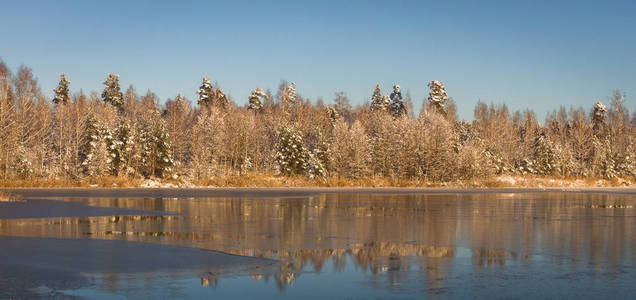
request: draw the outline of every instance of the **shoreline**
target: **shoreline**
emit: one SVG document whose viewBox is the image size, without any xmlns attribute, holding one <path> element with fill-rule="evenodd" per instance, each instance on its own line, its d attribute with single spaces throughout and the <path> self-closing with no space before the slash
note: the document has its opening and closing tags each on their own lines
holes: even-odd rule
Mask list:
<svg viewBox="0 0 636 300">
<path fill-rule="evenodd" d="M 36 197 L 161 197 L 175 198 L 206 197 L 242 197 L 261 198 L 288 197 L 309 197 L 328 193 L 383 194 L 463 194 L 475 193 L 486 194 L 509 193 L 548 193 L 552 192 L 565 193 L 592 193 L 636 195 L 636 187 L 533 187 L 487 188 L 422 188 L 380 187 L 374 188 L 360 187 L 222 187 L 168 188 L 157 187 L 153 188 L 141 188 L 137 187 L 123 188 L 88 188 L 82 187 L 60 188 L 0 188 L 0 192 L 15 194 L 25 198 Z"/>
</svg>

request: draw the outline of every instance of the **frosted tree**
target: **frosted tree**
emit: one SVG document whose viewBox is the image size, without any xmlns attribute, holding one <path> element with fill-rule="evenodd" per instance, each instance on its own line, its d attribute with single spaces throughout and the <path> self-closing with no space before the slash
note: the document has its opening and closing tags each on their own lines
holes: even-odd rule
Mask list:
<svg viewBox="0 0 636 300">
<path fill-rule="evenodd" d="M 284 105 L 286 105 L 295 104 L 297 100 L 296 87 L 295 82 L 291 82 L 285 89 L 282 98 Z"/>
<path fill-rule="evenodd" d="M 434 80 L 428 84 L 430 91 L 428 99 L 430 105 L 440 113 L 446 114 L 446 103 L 448 100 L 448 96 L 444 85 L 441 81 Z"/>
<path fill-rule="evenodd" d="M 605 114 L 607 110 L 605 105 L 601 102 L 599 101 L 594 104 L 594 105 L 591 116 L 592 121 L 594 134 L 596 135 L 600 134 L 605 126 Z"/>
<path fill-rule="evenodd" d="M 280 173 L 284 175 L 300 175 L 304 174 L 308 168 L 309 158 L 308 152 L 304 146 L 301 132 L 295 128 L 284 126 L 279 135 L 277 149 L 276 160 L 279 166 Z"/>
<path fill-rule="evenodd" d="M 218 110 L 213 109 L 208 111 L 203 112 L 197 116 L 192 127 L 191 139 L 189 145 L 189 151 L 191 159 L 191 171 L 193 176 L 197 179 L 209 178 L 217 171 L 218 161 L 221 156 L 224 137 L 226 130 L 224 120 Z"/>
<path fill-rule="evenodd" d="M 118 111 L 122 112 L 124 108 L 124 97 L 120 87 L 119 79 L 119 75 L 113 74 L 115 73 L 110 73 L 107 79 L 104 83 L 105 87 L 101 95 L 103 101 L 112 105 L 118 109 Z"/>
<path fill-rule="evenodd" d="M 110 173 L 115 176 L 124 175 L 134 175 L 134 169 L 131 164 L 132 162 L 133 150 L 135 144 L 133 130 L 129 124 L 122 120 L 117 127 L 114 133 L 110 134 L 105 137 L 106 143 L 110 158 Z"/>
<path fill-rule="evenodd" d="M 78 157 L 81 164 L 83 174 L 87 176 L 92 177 L 103 175 L 107 170 L 107 165 L 109 162 L 109 157 L 104 137 L 109 134 L 105 134 L 105 129 L 98 121 L 93 113 L 90 113 L 86 120 L 83 142 L 79 149 Z"/>
<path fill-rule="evenodd" d="M 390 96 L 391 102 L 390 108 L 392 112 L 393 112 L 395 116 L 399 117 L 407 114 L 407 108 L 403 100 L 401 99 L 403 99 L 399 85 L 394 85 L 393 87 L 393 91 Z"/>
<path fill-rule="evenodd" d="M 165 122 L 157 112 L 152 118 L 150 126 L 143 129 L 140 138 L 143 146 L 141 154 L 142 170 L 142 174 L 146 177 L 154 176 L 158 178 L 165 178 L 173 174 L 174 163 L 170 146 L 168 129 L 166 129 Z"/>
<path fill-rule="evenodd" d="M 60 80 L 57 88 L 53 89 L 55 95 L 52 101 L 56 105 L 61 103 L 64 104 L 70 102 L 69 89 L 69 87 L 70 81 L 67 80 L 65 74 L 61 74 L 60 76 Z"/>
<path fill-rule="evenodd" d="M 361 123 L 357 120 L 352 124 L 351 129 L 344 120 L 339 120 L 334 128 L 333 137 L 330 154 L 333 161 L 333 169 L 338 176 L 353 178 L 360 178 L 369 174 L 369 164 L 371 158 L 369 142 L 369 138 L 364 129 Z"/>
<path fill-rule="evenodd" d="M 11 164 L 11 167 L 14 171 L 17 177 L 21 179 L 27 179 L 31 177 L 34 173 L 33 168 L 31 161 L 27 158 L 27 152 L 24 146 L 20 145 L 17 149 L 15 153 L 16 154 Z"/>
<path fill-rule="evenodd" d="M 325 108 L 325 112 L 327 116 L 330 121 L 331 125 L 333 126 L 337 120 L 341 117 L 337 109 L 330 105 L 329 105 Z"/>
<path fill-rule="evenodd" d="M 261 98 L 267 101 L 268 96 L 262 89 L 257 87 L 256 89 L 251 91 L 251 93 L 248 98 L 249 102 L 248 107 L 248 109 L 258 112 L 259 111 L 263 108 L 263 103 L 261 100 Z"/>
<path fill-rule="evenodd" d="M 554 144 L 551 140 L 547 138 L 545 134 L 540 134 L 536 139 L 534 149 L 534 164 L 536 173 L 543 175 L 560 175 L 562 170 L 561 157 L 561 150 L 559 146 Z"/>
<path fill-rule="evenodd" d="M 370 108 L 375 111 L 386 110 L 387 108 L 390 103 L 386 103 L 381 93 L 380 85 L 376 85 L 371 100 L 371 104 Z"/>
<path fill-rule="evenodd" d="M 225 94 L 220 89 L 213 86 L 209 77 L 204 77 L 203 82 L 201 86 L 197 92 L 199 95 L 198 104 L 200 105 L 209 106 L 214 105 L 225 108 L 229 105 L 229 100 Z"/>
</svg>

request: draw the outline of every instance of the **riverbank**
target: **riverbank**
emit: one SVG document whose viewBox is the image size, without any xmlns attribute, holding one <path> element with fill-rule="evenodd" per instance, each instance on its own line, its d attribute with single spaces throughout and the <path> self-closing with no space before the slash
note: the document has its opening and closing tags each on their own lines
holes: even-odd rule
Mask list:
<svg viewBox="0 0 636 300">
<path fill-rule="evenodd" d="M 556 187 L 534 188 L 399 188 L 392 187 L 378 188 L 348 188 L 312 187 L 282 188 L 278 187 L 264 188 L 230 188 L 226 187 L 220 188 L 210 187 L 188 188 L 83 188 L 0 188 L 0 192 L 8 193 L 21 198 L 66 197 L 95 197 L 162 198 L 225 197 L 248 198 L 287 198 L 310 197 L 325 193 L 387 194 L 438 194 L 521 193 L 559 192 L 582 193 L 594 193 L 613 194 L 636 195 L 636 187 Z"/>
<path fill-rule="evenodd" d="M 291 177 L 266 174 L 247 174 L 232 176 L 221 176 L 203 180 L 191 180 L 186 178 L 168 179 L 149 179 L 118 177 L 103 177 L 81 180 L 36 178 L 27 180 L 13 179 L 0 180 L 0 188 L 74 188 L 78 187 L 91 188 L 229 188 L 369 188 L 520 188 L 546 188 L 550 187 L 573 188 L 606 187 L 620 187 L 636 185 L 636 179 L 632 178 L 568 178 L 552 177 L 529 175 L 502 175 L 494 177 L 444 182 L 435 182 L 422 179 L 415 179 L 409 180 L 396 178 L 378 177 L 372 177 L 355 179 L 331 177 L 322 179 L 311 179 L 300 176 Z"/>
</svg>

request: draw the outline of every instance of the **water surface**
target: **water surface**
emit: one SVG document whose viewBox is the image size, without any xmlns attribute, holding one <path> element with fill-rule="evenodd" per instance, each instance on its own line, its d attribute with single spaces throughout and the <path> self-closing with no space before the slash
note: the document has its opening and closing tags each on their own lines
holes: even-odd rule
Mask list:
<svg viewBox="0 0 636 300">
<path fill-rule="evenodd" d="M 476 297 L 521 298 L 551 297 L 631 298 L 636 292 L 636 197 L 632 195 L 584 193 L 408 194 L 327 193 L 311 196 L 256 198 L 86 198 L 24 199 L 38 209 L 34 216 L 0 220 L 0 235 L 25 239 L 43 249 L 36 263 L 29 265 L 35 269 L 47 265 L 47 255 L 53 268 L 65 269 L 51 261 L 64 256 L 64 247 L 82 248 L 86 251 L 69 251 L 70 261 L 91 258 L 113 261 L 112 267 L 76 266 L 67 270 L 71 274 L 63 285 L 36 279 L 19 292 L 37 296 L 107 298 L 130 297 L 194 297 L 369 298 Z M 16 275 L 5 261 L 0 281 L 15 282 L 29 278 L 30 273 Z M 131 247 L 136 250 L 94 253 L 101 247 Z M 73 245 L 76 239 L 118 244 Z M 44 201 L 59 210 L 56 216 L 44 211 Z M 0 209 L 9 215 L 13 204 L 2 203 Z M 138 251 L 141 244 L 160 248 Z M 131 256 L 131 264 L 120 256 Z M 144 252 L 150 257 L 137 260 Z"/>
</svg>

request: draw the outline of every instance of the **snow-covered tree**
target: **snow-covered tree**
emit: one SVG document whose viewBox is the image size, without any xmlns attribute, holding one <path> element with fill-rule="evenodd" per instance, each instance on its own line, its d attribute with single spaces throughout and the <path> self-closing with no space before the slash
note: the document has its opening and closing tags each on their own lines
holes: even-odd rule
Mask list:
<svg viewBox="0 0 636 300">
<path fill-rule="evenodd" d="M 198 104 L 207 106 L 214 105 L 225 108 L 229 105 L 229 100 L 225 94 L 220 89 L 213 86 L 209 77 L 204 77 L 203 82 L 201 86 L 197 92 L 199 95 Z"/>
<path fill-rule="evenodd" d="M 61 74 L 60 76 L 60 80 L 57 88 L 53 89 L 55 95 L 52 101 L 56 105 L 61 103 L 64 104 L 70 102 L 69 89 L 69 87 L 70 81 L 67 80 L 65 74 Z"/>
<path fill-rule="evenodd" d="M 198 104 L 201 105 L 210 105 L 215 97 L 215 90 L 213 86 L 209 77 L 205 77 L 204 76 L 203 81 L 201 86 L 197 92 L 199 95 Z"/>
<path fill-rule="evenodd" d="M 371 160 L 369 138 L 364 129 L 360 121 L 356 120 L 350 128 L 344 120 L 340 120 L 335 124 L 333 135 L 333 140 L 331 144 L 331 156 L 333 160 L 333 169 L 338 176 L 352 178 L 360 178 L 369 175 L 369 163 Z"/>
<path fill-rule="evenodd" d="M 533 164 L 534 164 L 536 173 L 543 175 L 559 175 L 562 173 L 561 152 L 561 148 L 553 143 L 551 140 L 547 138 L 545 134 L 540 134 L 536 139 L 535 143 L 534 160 Z"/>
<path fill-rule="evenodd" d="M 141 155 L 141 159 L 143 166 L 142 174 L 146 177 L 154 176 L 158 178 L 164 178 L 173 174 L 174 161 L 173 161 L 171 149 L 169 141 L 169 134 L 164 121 L 157 112 L 152 118 L 151 124 L 149 124 L 149 127 L 143 129 L 140 138 L 143 148 Z"/>
<path fill-rule="evenodd" d="M 107 79 L 104 83 L 105 87 L 101 95 L 104 102 L 109 103 L 118 109 L 119 112 L 123 111 L 124 105 L 124 97 L 120 87 L 119 79 L 119 75 L 113 74 L 115 73 L 110 73 Z"/>
<path fill-rule="evenodd" d="M 23 145 L 17 146 L 16 154 L 11 164 L 11 167 L 14 171 L 17 177 L 21 179 L 27 179 L 31 177 L 34 173 L 33 168 L 31 161 L 27 158 L 27 152 Z"/>
<path fill-rule="evenodd" d="M 284 104 L 285 105 L 296 104 L 297 98 L 296 90 L 296 86 L 294 82 L 292 82 L 285 88 L 282 99 Z"/>
<path fill-rule="evenodd" d="M 276 161 L 278 162 L 280 173 L 284 175 L 298 175 L 305 174 L 308 168 L 309 162 L 309 154 L 303 143 L 302 132 L 292 127 L 286 126 L 281 129 L 278 139 Z"/>
<path fill-rule="evenodd" d="M 446 103 L 448 100 L 448 96 L 445 87 L 443 83 L 437 80 L 434 80 L 428 84 L 430 91 L 428 99 L 430 105 L 434 108 L 440 113 L 445 114 L 446 112 Z"/>
<path fill-rule="evenodd" d="M 86 120 L 84 136 L 82 145 L 80 146 L 78 155 L 82 168 L 82 173 L 87 176 L 91 177 L 100 176 L 106 173 L 107 169 L 108 169 L 109 157 L 104 137 L 109 135 L 104 126 L 100 123 L 92 112 L 91 112 Z"/>
<path fill-rule="evenodd" d="M 325 112 L 330 121 L 332 125 L 333 126 L 337 120 L 341 117 L 337 110 L 337 109 L 330 105 L 329 105 L 325 108 Z"/>
<path fill-rule="evenodd" d="M 260 88 L 258 87 L 254 90 L 252 90 L 250 95 L 248 98 L 249 100 L 248 109 L 253 110 L 257 112 L 261 110 L 263 107 L 263 103 L 260 98 L 266 99 L 264 100 L 267 101 L 268 95 Z"/>
<path fill-rule="evenodd" d="M 132 128 L 129 124 L 122 120 L 116 128 L 114 133 L 110 134 L 105 137 L 106 143 L 110 158 L 110 173 L 115 176 L 124 175 L 133 175 L 135 171 L 131 163 L 132 163 L 133 149 L 135 144 L 134 135 Z"/>
<path fill-rule="evenodd" d="M 605 105 L 601 102 L 599 101 L 595 103 L 595 104 L 592 111 L 591 117 L 593 125 L 593 130 L 596 135 L 600 134 L 603 129 L 605 126 L 605 114 L 607 110 Z"/>
<path fill-rule="evenodd" d="M 189 146 L 189 151 L 191 154 L 191 159 L 190 168 L 193 176 L 197 179 L 201 179 L 210 178 L 213 174 L 218 173 L 218 160 L 221 156 L 223 140 L 226 132 L 224 120 L 217 109 L 213 109 L 203 112 L 197 116 L 193 124 Z"/>
<path fill-rule="evenodd" d="M 381 93 L 380 85 L 376 85 L 371 100 L 371 104 L 370 106 L 371 110 L 377 111 L 386 110 L 390 103 L 385 102 L 383 97 Z"/>
<path fill-rule="evenodd" d="M 403 99 L 399 85 L 394 85 L 393 87 L 393 91 L 390 96 L 391 102 L 390 108 L 396 117 L 402 116 L 407 114 L 407 108 L 403 100 L 401 99 Z"/>
</svg>

